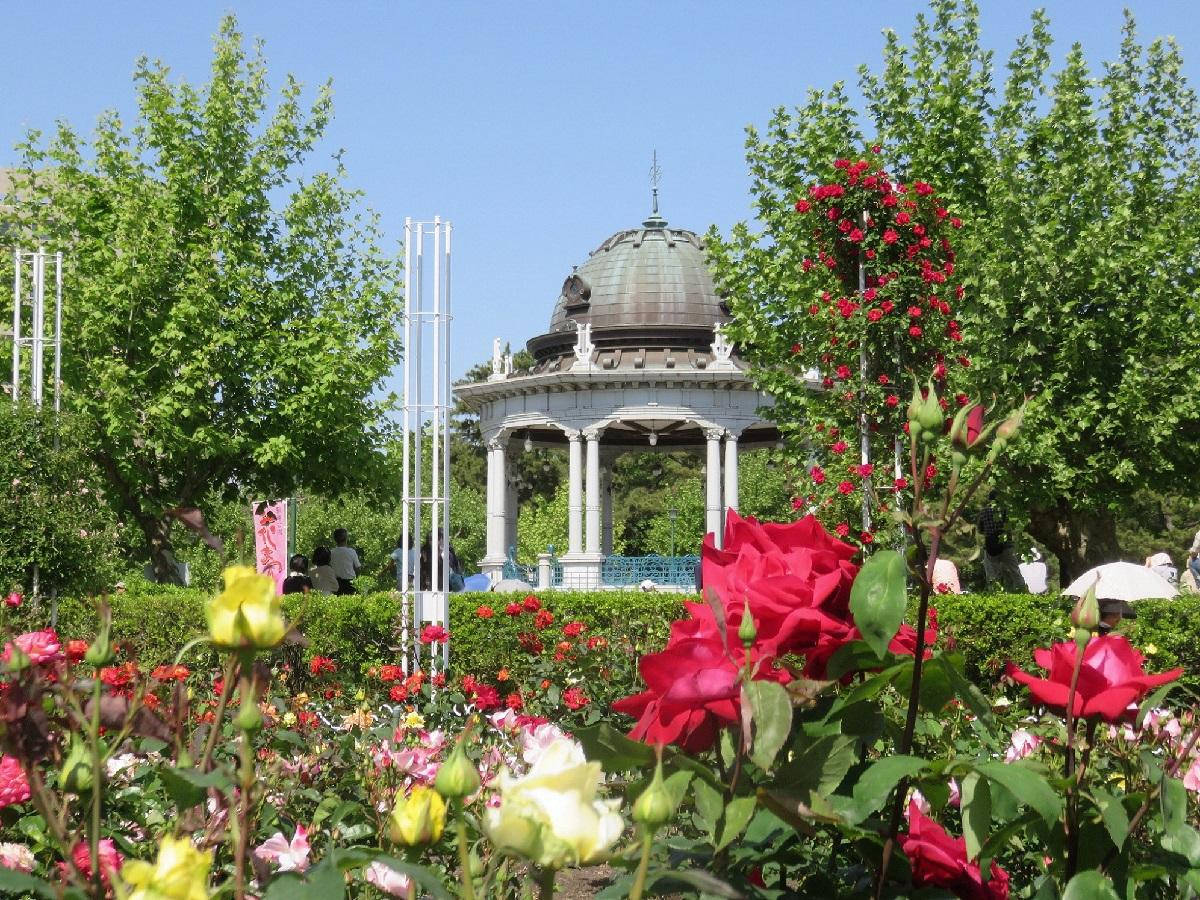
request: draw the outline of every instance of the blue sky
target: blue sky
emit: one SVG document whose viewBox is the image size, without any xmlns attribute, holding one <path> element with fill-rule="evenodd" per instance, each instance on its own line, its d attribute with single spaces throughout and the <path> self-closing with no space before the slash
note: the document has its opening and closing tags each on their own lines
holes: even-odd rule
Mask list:
<svg viewBox="0 0 1200 900">
<path fill-rule="evenodd" d="M 745 124 L 765 122 L 774 107 L 799 102 L 808 88 L 843 79 L 853 85 L 859 62 L 877 63 L 886 26 L 908 35 L 921 2 L 707 2 L 607 0 L 603 3 L 347 2 L 136 3 L 135 2 L 11 4 L 3 14 L 7 63 L 0 75 L 0 165 L 16 161 L 12 147 L 28 127 L 47 129 L 60 117 L 87 131 L 103 109 L 132 110 L 131 68 L 140 54 L 161 58 L 188 80 L 204 80 L 213 35 L 223 12 L 234 11 L 247 35 L 263 39 L 273 78 L 291 72 L 310 87 L 332 77 L 337 111 L 323 153 L 342 148 L 352 184 L 363 189 L 391 236 L 399 238 L 405 216 L 450 218 L 455 224 L 453 365 L 456 374 L 489 355 L 493 335 L 518 345 L 544 330 L 564 276 L 611 232 L 638 224 L 648 211 L 647 173 L 653 148 L 662 164 L 662 211 L 673 224 L 702 231 L 712 222 L 723 228 L 750 215 L 743 149 Z M 1059 58 L 1071 42 L 1080 41 L 1095 64 L 1116 54 L 1123 4 L 1106 0 L 983 0 L 983 41 L 1004 60 L 1035 6 L 1047 6 Z M 1200 50 L 1200 19 L 1191 0 L 1158 0 L 1134 6 L 1142 38 L 1173 34 L 1183 48 L 1189 80 L 1195 83 Z"/>
</svg>

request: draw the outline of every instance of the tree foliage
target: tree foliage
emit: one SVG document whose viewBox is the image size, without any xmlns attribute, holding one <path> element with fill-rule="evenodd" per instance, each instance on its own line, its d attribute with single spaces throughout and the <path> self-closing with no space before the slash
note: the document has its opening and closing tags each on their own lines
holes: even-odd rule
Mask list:
<svg viewBox="0 0 1200 900">
<path fill-rule="evenodd" d="M 969 0 L 933 0 L 928 15 L 919 15 L 908 47 L 889 30 L 880 69 L 860 68 L 861 109 L 852 102 L 841 82 L 814 92 L 796 110 L 777 109 L 765 135 L 751 128 L 746 143 L 759 231 L 742 224 L 713 245 L 719 273 L 733 283 L 751 284 L 750 301 L 786 293 L 797 278 L 795 205 L 803 186 L 821 177 L 826 160 L 878 144 L 900 178 L 927 180 L 966 223 L 955 241 L 967 299 L 960 309 L 979 394 L 1012 401 L 1031 396 L 1024 426 L 1000 481 L 1014 510 L 1028 510 L 1029 530 L 1057 554 L 1064 576 L 1117 553 L 1114 514 L 1140 490 L 1183 477 L 1193 469 L 1200 436 L 1200 386 L 1194 376 L 1200 350 L 1183 336 L 1194 330 L 1198 306 L 1196 283 L 1200 236 L 1192 226 L 1200 197 L 1196 96 L 1183 77 L 1180 51 L 1169 38 L 1139 44 L 1131 15 L 1127 17 L 1119 54 L 1096 75 L 1089 71 L 1080 45 L 1071 46 L 1059 71 L 1051 71 L 1052 40 L 1046 15 L 1035 13 L 1029 33 L 1017 41 L 1001 80 L 980 41 L 977 6 Z"/>
<path fill-rule="evenodd" d="M 315 171 L 309 161 L 333 112 L 328 84 L 305 106 L 301 85 L 289 76 L 273 105 L 262 48 L 247 51 L 234 19 L 227 16 L 216 39 L 209 83 L 201 87 L 173 79 L 164 63 L 140 59 L 134 72 L 139 116 L 130 129 L 114 111 L 102 116 L 89 142 L 64 122 L 47 142 L 33 132 L 22 146 L 25 160 L 16 180 L 18 229 L 66 252 L 64 332 L 72 337 L 64 362 L 67 403 L 96 425 L 90 453 L 105 475 L 110 496 L 143 530 L 161 572 L 169 570 L 170 533 L 163 511 L 196 504 L 216 485 L 278 495 L 314 483 L 329 492 L 361 479 L 377 460 L 375 449 L 387 427 L 381 385 L 398 355 L 399 270 L 395 257 L 382 250 L 375 218 L 360 209 L 360 196 L 344 186 L 340 161 L 331 172 Z"/>
</svg>

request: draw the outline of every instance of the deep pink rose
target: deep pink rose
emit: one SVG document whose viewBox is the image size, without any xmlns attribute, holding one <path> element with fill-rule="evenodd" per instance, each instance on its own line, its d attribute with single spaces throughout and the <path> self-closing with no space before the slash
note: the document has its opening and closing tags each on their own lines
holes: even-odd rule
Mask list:
<svg viewBox="0 0 1200 900">
<path fill-rule="evenodd" d="M 910 803 L 908 814 L 909 828 L 907 834 L 901 836 L 901 846 L 911 863 L 913 884 L 916 888 L 933 887 L 947 889 L 963 900 L 1007 900 L 1009 893 L 1009 876 L 994 860 L 991 864 L 989 881 L 984 883 L 979 865 L 968 861 L 965 840 L 961 838 L 951 838 L 939 824 L 922 813 L 916 803 Z"/>
<path fill-rule="evenodd" d="M 708 617 L 672 622 L 670 641 L 663 651 L 642 657 L 639 668 L 648 690 L 613 703 L 613 709 L 638 719 L 629 736 L 651 744 L 675 744 L 689 752 L 701 752 L 713 746 L 722 727 L 738 722 L 740 714 L 740 673 L 745 657 L 741 645 L 725 647 L 708 607 L 689 605 L 695 614 L 709 613 Z M 751 650 L 751 664 L 756 667 L 754 677 L 786 683 L 792 678 L 785 670 L 775 669 L 769 657 L 759 656 Z"/>
<path fill-rule="evenodd" d="M 1111 634 L 1092 638 L 1085 649 L 1074 701 L 1073 716 L 1085 718 L 1100 717 L 1112 723 L 1132 715 L 1132 707 L 1154 688 L 1179 677 L 1183 670 L 1179 668 L 1155 675 L 1147 674 L 1143 669 L 1144 658 L 1123 636 Z M 1054 644 L 1051 648 L 1034 650 L 1034 660 L 1049 673 L 1047 679 L 1028 674 L 1009 662 L 1006 671 L 1010 677 L 1028 686 L 1034 697 L 1042 704 L 1064 715 L 1077 651 L 1074 640 Z"/>
<path fill-rule="evenodd" d="M 702 551 L 702 580 L 705 592 L 718 599 L 725 611 L 727 627 L 736 633 L 747 598 L 758 632 L 755 648 L 770 655 L 801 653 L 816 646 L 818 636 L 823 627 L 843 631 L 842 622 L 849 624 L 849 590 L 859 567 L 850 562 L 857 549 L 829 535 L 812 514 L 787 524 L 759 523 L 752 518 L 743 519 L 733 510 L 728 512 L 723 550 L 716 548 L 711 535 L 706 538 Z"/>
<path fill-rule="evenodd" d="M 5 664 L 10 661 L 13 651 L 13 643 L 36 664 L 47 662 L 53 662 L 63 658 L 59 637 L 53 629 L 46 629 L 38 631 L 29 632 L 16 637 L 14 642 L 6 644 L 0 658 Z"/>
<path fill-rule="evenodd" d="M 125 859 L 119 852 L 111 839 L 104 838 L 99 841 L 98 853 L 101 882 L 106 889 L 110 886 L 112 876 L 119 871 Z M 72 850 L 72 860 L 75 867 L 85 879 L 91 881 L 92 875 L 90 848 L 86 842 L 78 842 Z M 64 875 L 69 874 L 65 861 L 57 864 Z"/>
<path fill-rule="evenodd" d="M 0 808 L 24 802 L 30 799 L 31 795 L 30 787 L 19 762 L 15 757 L 5 755 L 0 760 Z"/>
</svg>

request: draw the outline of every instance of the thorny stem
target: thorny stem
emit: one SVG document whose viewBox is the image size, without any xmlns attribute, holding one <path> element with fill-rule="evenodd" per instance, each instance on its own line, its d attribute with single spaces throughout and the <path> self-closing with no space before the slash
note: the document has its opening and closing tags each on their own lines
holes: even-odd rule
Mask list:
<svg viewBox="0 0 1200 900">
<path fill-rule="evenodd" d="M 465 823 L 460 815 L 457 821 L 457 837 L 459 861 L 461 872 L 462 892 L 461 896 L 466 900 L 475 900 L 474 886 L 471 874 L 470 857 L 467 834 Z M 553 872 L 550 871 L 550 894 L 546 893 L 543 884 L 543 896 L 552 896 L 553 890 Z"/>
<path fill-rule="evenodd" d="M 1074 716 L 1074 703 L 1086 645 L 1077 638 L 1075 659 L 1066 703 L 1065 720 L 1067 733 L 1066 744 L 1065 776 L 1069 784 L 1069 794 L 1067 799 L 1065 824 L 1067 843 L 1067 857 L 1065 877 L 1068 881 L 1076 872 L 1078 865 L 1079 837 L 1078 818 L 1078 786 L 1075 782 L 1075 740 L 1076 724 Z"/>
<path fill-rule="evenodd" d="M 253 739 L 251 731 L 243 729 L 240 738 L 240 793 L 237 810 L 238 832 L 235 847 L 235 897 L 241 900 L 245 897 L 245 878 L 249 839 L 249 817 L 252 791 L 255 778 Z M 240 669 L 239 695 L 241 704 L 255 704 L 252 667 L 250 659 L 242 659 Z"/>
<path fill-rule="evenodd" d="M 102 894 L 101 869 L 99 853 L 103 795 L 102 786 L 103 770 L 100 746 L 100 714 L 102 685 L 98 675 L 93 682 L 92 702 L 93 706 L 89 732 L 92 770 L 91 813 L 89 832 L 89 851 L 91 867 L 91 881 L 97 896 Z"/>
<path fill-rule="evenodd" d="M 236 660 L 231 654 L 226 662 L 223 672 L 223 679 L 222 690 L 207 739 L 203 754 L 198 764 L 198 770 L 202 773 L 207 772 L 220 730 L 222 721 L 231 692 Z"/>
<path fill-rule="evenodd" d="M 631 891 L 629 896 L 630 900 L 639 900 L 644 892 L 653 841 L 653 833 L 647 829 L 643 835 L 640 860 Z"/>
<path fill-rule="evenodd" d="M 916 637 L 912 678 L 910 687 L 905 727 L 898 750 L 901 755 L 907 754 L 911 748 L 919 707 L 919 695 L 925 651 L 925 635 L 933 571 L 938 555 L 942 532 L 934 527 L 929 552 L 925 564 L 925 576 L 920 587 L 920 597 L 917 616 Z M 896 841 L 907 788 L 907 779 L 897 788 L 891 812 L 887 834 L 883 848 L 875 895 L 877 899 L 882 897 L 886 882 L 886 875 Z M 918 554 L 922 546 L 918 535 L 917 540 Z"/>
<path fill-rule="evenodd" d="M 1190 755 L 1200 737 L 1200 727 L 1193 732 L 1190 739 L 1181 749 L 1169 766 L 1164 771 L 1164 778 L 1171 778 L 1175 776 L 1182 764 Z M 1152 787 L 1141 805 L 1130 820 L 1128 834 L 1133 835 L 1136 829 L 1161 791 L 1161 783 Z M 1100 866 L 1100 874 L 1106 874 L 1108 868 L 1119 853 L 1120 848 L 1113 846 L 1108 852 Z"/>
</svg>

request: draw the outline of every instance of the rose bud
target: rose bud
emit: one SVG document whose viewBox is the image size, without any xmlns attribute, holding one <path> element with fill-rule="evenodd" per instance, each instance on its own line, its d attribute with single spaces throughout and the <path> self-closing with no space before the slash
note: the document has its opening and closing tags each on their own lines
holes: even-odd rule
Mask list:
<svg viewBox="0 0 1200 900">
<path fill-rule="evenodd" d="M 672 818 L 675 812 L 676 805 L 670 791 L 666 787 L 663 780 L 661 757 L 657 763 L 653 778 L 650 783 L 634 803 L 632 810 L 632 817 L 634 821 L 646 828 L 648 832 L 653 832 Z"/>
<path fill-rule="evenodd" d="M 741 619 L 737 633 L 739 638 L 747 649 L 753 644 L 757 635 L 757 631 L 747 598 L 744 602 L 744 606 Z"/>
<path fill-rule="evenodd" d="M 72 793 L 81 793 L 90 789 L 93 783 L 92 754 L 83 740 L 78 735 L 72 735 L 70 743 L 69 751 L 58 776 L 58 785 L 61 790 Z"/>
<path fill-rule="evenodd" d="M 388 819 L 388 837 L 394 843 L 411 846 L 436 842 L 443 833 L 446 814 L 446 803 L 436 790 L 423 785 L 413 786 L 408 796 L 398 793 L 394 807 Z"/>
<path fill-rule="evenodd" d="M 930 438 L 935 438 L 942 430 L 944 426 L 944 413 L 939 403 L 932 379 L 928 384 L 927 389 L 918 417 L 922 430 L 928 433 Z"/>
<path fill-rule="evenodd" d="M 439 768 L 434 785 L 437 792 L 447 799 L 459 799 L 470 795 L 479 789 L 481 782 L 476 766 L 466 755 L 463 748 L 464 740 L 471 731 L 469 727 L 460 738 L 450 756 Z"/>
<path fill-rule="evenodd" d="M 919 437 L 922 426 L 920 422 L 920 414 L 923 403 L 923 399 L 920 387 L 915 375 L 913 379 L 914 387 L 913 395 L 907 410 L 907 417 L 910 435 L 915 439 Z"/>
</svg>

